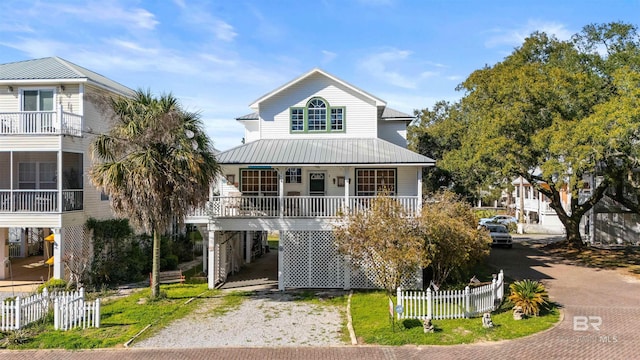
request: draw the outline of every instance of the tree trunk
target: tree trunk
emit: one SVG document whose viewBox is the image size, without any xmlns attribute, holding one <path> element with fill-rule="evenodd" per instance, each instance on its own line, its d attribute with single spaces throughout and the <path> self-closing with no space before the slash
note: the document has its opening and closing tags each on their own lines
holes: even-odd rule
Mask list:
<svg viewBox="0 0 640 360">
<path fill-rule="evenodd" d="M 160 247 L 161 243 L 160 234 L 158 230 L 154 230 L 153 235 L 153 247 L 152 264 L 151 289 L 151 297 L 156 299 L 159 295 L 160 284 L 158 283 L 160 268 Z"/>
<path fill-rule="evenodd" d="M 580 221 L 582 216 L 570 216 L 562 215 L 558 214 L 559 218 L 563 224 L 565 228 L 566 234 L 566 240 L 569 246 L 573 247 L 578 249 L 584 247 L 583 241 L 581 237 L 580 230 Z"/>
</svg>

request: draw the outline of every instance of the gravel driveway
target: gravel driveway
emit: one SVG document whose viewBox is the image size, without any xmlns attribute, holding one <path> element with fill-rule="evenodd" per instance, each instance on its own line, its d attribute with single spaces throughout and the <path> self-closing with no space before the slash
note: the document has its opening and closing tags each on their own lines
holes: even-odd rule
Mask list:
<svg viewBox="0 0 640 360">
<path fill-rule="evenodd" d="M 262 291 L 247 297 L 239 307 L 222 315 L 211 315 L 211 309 L 216 305 L 216 299 L 202 299 L 204 304 L 191 314 L 184 318 L 174 322 L 150 338 L 132 344 L 132 347 L 145 348 L 185 348 L 230 347 L 252 347 L 267 346 L 271 347 L 290 346 L 322 346 L 341 345 L 342 310 L 329 305 L 317 305 L 295 300 L 295 294 L 275 291 Z"/>
</svg>

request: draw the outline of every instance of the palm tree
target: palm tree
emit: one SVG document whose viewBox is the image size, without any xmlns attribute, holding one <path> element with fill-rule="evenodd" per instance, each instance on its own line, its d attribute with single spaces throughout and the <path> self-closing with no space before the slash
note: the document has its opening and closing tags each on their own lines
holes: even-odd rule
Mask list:
<svg viewBox="0 0 640 360">
<path fill-rule="evenodd" d="M 113 124 L 108 133 L 97 136 L 91 145 L 95 162 L 89 173 L 91 182 L 109 196 L 112 208 L 118 216 L 127 217 L 135 227 L 153 234 L 152 298 L 159 295 L 160 236 L 165 232 L 174 218 L 181 222 L 190 209 L 204 205 L 208 197 L 209 184 L 221 171 L 211 149 L 210 140 L 204 132 L 199 114 L 183 110 L 175 97 L 170 94 L 156 97 L 148 91 L 137 90 L 131 98 L 101 99 L 95 104 L 112 118 Z"/>
</svg>

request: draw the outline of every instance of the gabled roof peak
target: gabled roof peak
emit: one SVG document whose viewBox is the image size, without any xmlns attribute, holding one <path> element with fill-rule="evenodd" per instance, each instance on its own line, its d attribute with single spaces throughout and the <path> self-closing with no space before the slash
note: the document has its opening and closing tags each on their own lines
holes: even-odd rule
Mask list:
<svg viewBox="0 0 640 360">
<path fill-rule="evenodd" d="M 373 100 L 377 106 L 386 106 L 386 102 L 379 98 L 345 81 L 340 79 L 329 73 L 317 67 L 316 67 L 289 82 L 270 92 L 264 95 L 250 104 L 251 109 L 257 109 L 259 104 L 296 84 L 299 83 L 312 76 L 318 74 L 330 79 L 360 94 Z"/>
</svg>

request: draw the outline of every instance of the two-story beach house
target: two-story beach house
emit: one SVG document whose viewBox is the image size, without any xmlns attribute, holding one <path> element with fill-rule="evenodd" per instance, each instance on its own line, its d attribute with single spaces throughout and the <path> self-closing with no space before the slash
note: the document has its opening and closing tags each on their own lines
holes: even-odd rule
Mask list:
<svg viewBox="0 0 640 360">
<path fill-rule="evenodd" d="M 0 262 L 0 279 L 9 279 L 11 259 L 35 255 L 41 258 L 40 264 L 47 262 L 52 266 L 52 278 L 65 278 L 65 267 L 90 255 L 90 242 L 84 226 L 87 218 L 108 218 L 113 217 L 108 199 L 92 186 L 86 176 L 91 162 L 89 147 L 94 134 L 108 130 L 109 123 L 90 100 L 92 96 L 110 95 L 129 96 L 134 91 L 92 71 L 57 57 L 0 64 Z"/>
<path fill-rule="evenodd" d="M 333 244 L 333 229 L 340 213 L 356 209 L 366 208 L 369 201 L 383 190 L 403 204 L 411 215 L 419 213 L 422 202 L 422 169 L 435 165 L 433 160 L 407 149 L 406 128 L 413 116 L 388 108 L 386 102 L 320 69 L 314 69 L 254 101 L 250 106 L 252 113 L 236 118 L 245 128 L 244 144 L 218 154 L 217 158 L 223 169 L 223 176 L 212 192 L 207 211 L 187 218 L 188 222 L 199 223 L 208 241 L 208 278 L 210 288 L 224 281 L 229 272 L 252 260 L 252 253 L 260 250 L 263 232 L 279 230 L 278 273 L 278 289 L 295 288 L 365 288 L 374 286 L 366 269 L 352 269 L 347 260 L 337 253 Z"/>
</svg>

